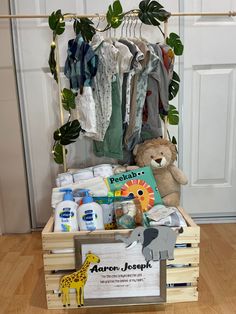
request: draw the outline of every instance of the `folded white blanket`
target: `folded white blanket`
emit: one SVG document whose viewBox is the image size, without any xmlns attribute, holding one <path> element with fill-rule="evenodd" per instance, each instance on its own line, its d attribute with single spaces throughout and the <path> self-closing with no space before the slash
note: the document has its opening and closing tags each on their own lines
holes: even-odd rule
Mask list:
<svg viewBox="0 0 236 314">
<path fill-rule="evenodd" d="M 82 180 L 78 183 L 76 183 L 64 186 L 63 187 L 53 188 L 52 192 L 51 203 L 52 208 L 55 208 L 63 199 L 64 192 L 59 191 L 66 188 L 71 188 L 72 190 L 73 191 L 77 189 L 88 189 L 93 196 L 107 196 L 108 192 L 108 188 L 103 178 L 101 177 L 95 177 L 90 179 L 84 180 Z"/>
</svg>

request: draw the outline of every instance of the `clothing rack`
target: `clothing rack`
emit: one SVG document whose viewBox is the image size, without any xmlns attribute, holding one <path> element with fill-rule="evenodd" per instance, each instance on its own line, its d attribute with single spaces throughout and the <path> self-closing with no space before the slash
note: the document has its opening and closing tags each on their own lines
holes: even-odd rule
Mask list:
<svg viewBox="0 0 236 314">
<path fill-rule="evenodd" d="M 177 12 L 171 13 L 170 17 L 187 16 L 226 16 L 230 17 L 232 16 L 236 16 L 236 11 L 230 11 L 226 12 Z M 0 15 L 0 19 L 7 19 L 22 18 L 26 19 L 28 18 L 32 19 L 43 18 L 47 18 L 51 15 L 23 15 L 20 14 L 16 15 Z M 98 14 L 83 14 L 79 15 L 75 14 L 69 14 L 64 17 L 65 19 L 69 19 L 77 17 L 78 18 L 104 18 L 107 16 L 104 14 L 100 14 L 96 13 Z M 127 16 L 136 16 L 138 15 L 134 13 L 129 15 Z"/>
<path fill-rule="evenodd" d="M 170 17 L 193 16 L 223 16 L 232 17 L 236 16 L 236 11 L 229 11 L 227 12 L 181 12 L 171 13 Z M 18 14 L 16 15 L 0 15 L 0 19 L 30 19 L 47 18 L 51 15 L 28 15 Z M 81 14 L 80 15 L 74 14 L 68 14 L 64 16 L 64 19 L 83 18 L 98 18 L 99 20 L 104 19 L 105 21 L 106 15 L 104 14 L 100 14 Z M 60 121 L 63 126 L 64 123 L 64 112 L 62 104 L 61 95 L 61 86 L 60 75 L 58 78 L 58 93 L 59 105 L 60 117 Z M 67 170 L 67 163 L 65 149 L 63 146 L 63 169 L 65 173 Z M 164 24 L 164 36 L 166 40 L 168 33 L 168 19 Z M 57 40 L 56 49 L 57 61 L 58 59 L 57 66 L 59 72 L 59 51 L 58 38 Z M 165 119 L 164 124 L 164 138 L 167 138 L 167 119 Z M 126 16 L 128 17 L 138 17 L 138 13 L 133 13 Z"/>
</svg>

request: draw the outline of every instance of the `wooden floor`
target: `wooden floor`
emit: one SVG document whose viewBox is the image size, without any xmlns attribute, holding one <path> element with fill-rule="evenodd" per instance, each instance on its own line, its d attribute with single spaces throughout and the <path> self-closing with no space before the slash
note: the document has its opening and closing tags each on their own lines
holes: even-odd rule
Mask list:
<svg viewBox="0 0 236 314">
<path fill-rule="evenodd" d="M 137 313 L 141 314 L 162 313 L 190 314 L 201 313 L 209 314 L 214 313 L 231 314 L 236 313 L 236 224 L 218 224 L 214 225 L 201 225 L 200 275 L 199 284 L 199 302 L 171 304 L 172 305 L 153 306 L 121 307 L 116 308 L 65 310 L 47 310 L 44 289 L 44 284 L 43 269 L 41 247 L 41 236 L 39 231 L 29 235 L 18 235 L 0 236 L 0 313 L 26 313 L 39 314 L 37 313 L 72 314 L 77 313 L 84 314 Z"/>
</svg>

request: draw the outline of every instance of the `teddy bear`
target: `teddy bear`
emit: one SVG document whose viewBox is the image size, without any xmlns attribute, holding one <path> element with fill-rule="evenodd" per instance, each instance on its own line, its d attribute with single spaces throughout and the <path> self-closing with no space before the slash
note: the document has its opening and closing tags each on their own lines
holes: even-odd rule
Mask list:
<svg viewBox="0 0 236 314">
<path fill-rule="evenodd" d="M 158 138 L 144 141 L 144 143 L 136 145 L 133 151 L 135 158 L 136 164 L 141 167 L 148 166 L 152 168 L 157 184 L 158 189 L 162 198 L 164 205 L 169 206 L 173 206 L 177 207 L 180 203 L 180 185 L 186 185 L 188 181 L 184 173 L 178 168 L 174 164 L 177 157 L 177 153 L 175 145 L 166 139 Z"/>
</svg>

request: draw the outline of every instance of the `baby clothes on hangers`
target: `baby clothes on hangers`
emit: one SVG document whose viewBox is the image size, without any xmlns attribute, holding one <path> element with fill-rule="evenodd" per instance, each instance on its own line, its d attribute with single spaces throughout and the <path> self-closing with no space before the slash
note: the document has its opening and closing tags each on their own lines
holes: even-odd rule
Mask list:
<svg viewBox="0 0 236 314">
<path fill-rule="evenodd" d="M 104 137 L 103 141 L 94 141 L 94 154 L 100 157 L 104 156 L 117 159 L 122 159 L 123 157 L 122 141 L 123 137 L 122 119 L 121 104 L 120 81 L 117 73 L 113 78 L 112 85 L 112 112 L 109 125 L 106 131 L 105 137 Z"/>
<path fill-rule="evenodd" d="M 104 156 L 113 158 L 121 160 L 123 159 L 123 125 L 121 105 L 122 99 L 122 90 L 121 88 L 124 74 L 129 72 L 131 63 L 133 56 L 130 52 L 127 46 L 117 41 L 112 44 L 119 50 L 117 66 L 118 66 L 117 73 L 113 78 L 112 83 L 112 112 L 109 126 L 106 132 L 103 142 L 99 141 L 94 141 L 94 152 L 98 157 Z"/>
<path fill-rule="evenodd" d="M 131 107 L 130 122 L 127 128 L 124 140 L 126 146 L 129 152 L 133 149 L 136 143 L 136 134 L 141 127 L 142 115 L 142 111 L 146 95 L 148 75 L 152 68 L 151 67 L 152 63 L 150 61 L 150 50 L 145 42 L 138 39 L 133 39 L 134 42 L 144 54 L 144 59 L 140 63 L 143 69 L 138 73 L 137 78 L 137 97 L 131 103 Z"/>
<path fill-rule="evenodd" d="M 163 63 L 167 71 L 169 76 L 169 80 L 171 80 L 173 76 L 174 69 L 174 65 L 175 57 L 174 53 L 171 47 L 166 44 L 161 44 L 159 45 L 162 51 Z"/>
<path fill-rule="evenodd" d="M 99 63 L 97 72 L 96 76 L 94 80 L 94 86 L 93 95 L 95 103 L 96 112 L 97 130 L 97 135 L 92 138 L 98 141 L 103 141 L 106 132 L 109 125 L 112 112 L 112 81 L 113 75 L 117 74 L 117 60 L 119 51 L 113 45 L 109 43 L 104 41 L 103 37 L 98 34 L 95 34 L 92 39 L 91 44 L 92 47 L 98 56 L 99 58 Z"/>
<path fill-rule="evenodd" d="M 70 87 L 76 93 L 79 89 L 79 93 L 75 100 L 76 102 L 75 118 L 78 119 L 84 132 L 84 135 L 89 137 L 95 135 L 97 131 L 96 122 L 95 108 L 95 104 L 93 98 L 92 91 L 91 87 L 93 83 L 93 77 L 96 75 L 98 63 L 98 56 L 94 54 L 94 53 L 90 45 L 84 41 L 82 36 L 79 33 L 74 40 L 69 40 L 68 45 L 68 54 L 65 65 L 64 72 L 66 76 L 70 81 Z"/>
<path fill-rule="evenodd" d="M 112 44 L 119 50 L 118 60 L 118 64 L 120 81 L 120 86 L 122 86 L 123 81 L 123 77 L 125 73 L 129 73 L 131 65 L 132 59 L 133 59 L 133 55 L 130 51 L 128 47 L 124 44 L 118 41 L 116 41 Z"/>
<path fill-rule="evenodd" d="M 93 78 L 96 74 L 98 65 L 98 56 L 94 52 L 89 44 L 84 41 L 82 35 L 78 34 L 75 39 L 71 39 L 68 43 L 67 58 L 65 64 L 64 72 L 65 76 L 69 79 L 70 83 L 70 88 L 76 93 L 79 89 L 82 94 L 84 86 L 93 86 Z"/>
<path fill-rule="evenodd" d="M 161 50 L 161 45 L 157 44 L 153 44 L 152 46 L 154 50 L 159 57 L 160 62 L 158 64 L 156 68 L 150 75 L 150 76 L 154 78 L 158 84 L 158 88 L 160 97 L 159 104 L 159 108 L 163 108 L 165 112 L 168 112 L 169 108 L 169 88 L 170 78 L 168 74 L 168 70 L 166 68 L 164 63 L 162 49 Z"/>
<path fill-rule="evenodd" d="M 124 75 L 124 79 L 122 87 L 122 106 L 123 116 L 124 126 L 124 130 L 126 129 L 126 125 L 129 124 L 130 116 L 130 110 L 131 98 L 134 102 L 136 98 L 136 91 L 137 77 L 135 77 L 138 72 L 142 70 L 142 65 L 141 67 L 140 61 L 143 60 L 144 56 L 142 51 L 135 44 L 129 40 L 125 39 L 120 39 L 119 41 L 127 46 L 132 54 L 133 54 L 133 58 L 131 64 L 130 70 L 128 74 Z M 132 93 L 132 97 L 131 96 Z"/>
<path fill-rule="evenodd" d="M 159 58 L 150 44 L 147 44 L 148 54 L 147 58 L 146 59 L 146 63 L 142 72 L 141 73 L 138 81 L 137 90 L 138 97 L 137 98 L 137 104 L 136 115 L 134 118 L 133 129 L 130 129 L 130 133 L 126 133 L 126 144 L 128 149 L 131 150 L 135 147 L 136 144 L 140 143 L 140 136 L 142 127 L 143 113 L 144 106 L 147 93 L 148 81 L 149 74 L 156 68 L 159 61 Z"/>
<path fill-rule="evenodd" d="M 131 103 L 136 102 L 137 94 L 137 74 L 142 70 L 142 66 L 140 62 L 144 59 L 143 52 L 130 40 L 129 40 L 123 38 L 118 41 L 127 46 L 132 54 L 133 58 L 131 64 L 129 73 L 125 73 L 122 88 L 122 105 L 123 127 L 123 135 L 125 135 L 128 126 L 130 121 L 130 115 L 133 113 L 129 111 L 133 109 Z M 129 163 L 133 163 L 132 154 L 123 147 L 123 162 Z"/>
<path fill-rule="evenodd" d="M 164 113 L 168 112 L 169 108 L 169 89 L 170 77 L 164 63 L 163 54 L 160 44 L 151 44 L 155 52 L 158 57 L 158 62 L 153 70 L 149 75 L 146 100 L 145 102 L 143 114 L 143 121 L 141 133 L 141 140 L 143 141 L 147 139 L 158 137 L 162 136 L 162 126 L 160 116 L 160 109 Z M 164 45 L 167 52 L 166 46 L 168 45 Z M 168 66 L 170 70 L 172 68 Z M 172 69 L 173 72 L 173 66 Z"/>
<path fill-rule="evenodd" d="M 76 117 L 79 121 L 82 129 L 84 131 L 83 135 L 88 137 L 92 137 L 96 136 L 97 132 L 97 125 L 95 109 L 95 104 L 92 91 L 92 87 L 84 86 L 83 89 L 83 93 L 81 94 L 79 93 L 76 98 Z"/>
<path fill-rule="evenodd" d="M 127 46 L 117 41 L 113 42 L 113 44 L 119 51 L 117 62 L 118 70 L 115 78 L 113 75 L 112 86 L 112 113 L 110 123 L 105 135 L 103 142 L 94 141 L 94 153 L 98 156 L 105 156 L 118 159 L 123 159 L 123 125 L 121 105 L 122 99 L 122 88 L 121 88 L 123 81 L 124 74 L 129 72 L 131 63 L 133 56 Z"/>
</svg>

